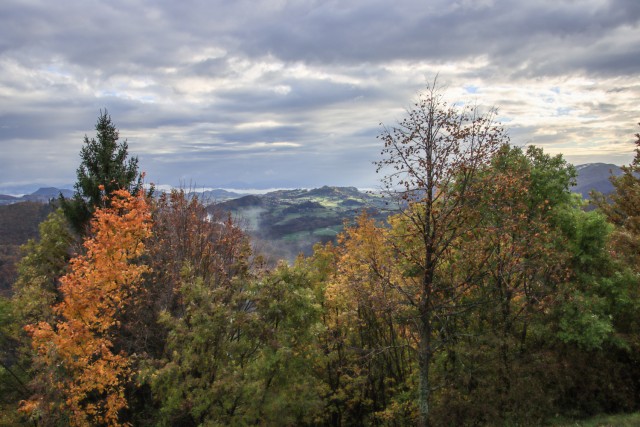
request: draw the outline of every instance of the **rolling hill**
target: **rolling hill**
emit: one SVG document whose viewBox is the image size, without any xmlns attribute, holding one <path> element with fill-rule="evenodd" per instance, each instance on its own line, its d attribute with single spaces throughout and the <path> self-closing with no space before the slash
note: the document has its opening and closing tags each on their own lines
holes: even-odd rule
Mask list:
<svg viewBox="0 0 640 427">
<path fill-rule="evenodd" d="M 291 260 L 300 253 L 310 254 L 315 243 L 320 242 L 335 241 L 336 236 L 343 230 L 344 223 L 352 221 L 365 209 L 370 216 L 383 221 L 393 210 L 381 196 L 360 191 L 353 187 L 325 187 L 314 189 L 279 190 L 262 195 L 250 195 L 208 206 L 209 211 L 220 209 L 230 213 L 240 221 L 259 243 L 266 247 L 267 252 Z"/>
</svg>

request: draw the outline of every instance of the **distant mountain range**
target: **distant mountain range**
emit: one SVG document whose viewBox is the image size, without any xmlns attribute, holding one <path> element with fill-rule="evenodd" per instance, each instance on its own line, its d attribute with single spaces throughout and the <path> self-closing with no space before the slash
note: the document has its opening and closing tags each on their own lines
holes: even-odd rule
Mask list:
<svg viewBox="0 0 640 427">
<path fill-rule="evenodd" d="M 307 254 L 311 253 L 313 245 L 318 242 L 333 241 L 343 227 L 345 221 L 350 222 L 364 209 L 374 218 L 382 220 L 396 210 L 394 205 L 387 205 L 387 200 L 377 194 L 361 191 L 353 187 L 325 187 L 315 189 L 279 190 L 261 194 L 243 194 L 222 189 L 189 192 L 190 196 L 197 196 L 212 211 L 221 210 L 231 213 L 251 234 L 260 252 L 268 254 L 276 260 L 285 258 L 291 260 L 301 252 Z M 37 225 L 49 211 L 38 208 L 39 203 L 46 204 L 49 200 L 58 198 L 61 193 L 65 197 L 73 197 L 73 190 L 44 187 L 30 194 L 20 196 L 0 195 L 0 215 L 4 229 L 9 230 L 3 235 L 0 226 L 0 247 L 7 245 L 5 261 L 0 254 L 0 294 L 8 279 L 3 282 L 2 277 L 11 277 L 14 273 L 2 273 L 2 265 L 14 271 L 12 258 L 17 257 L 19 245 L 37 234 Z M 614 190 L 608 177 L 621 175 L 622 170 L 614 164 L 592 163 L 577 166 L 577 185 L 570 189 L 588 199 L 592 189 L 606 194 Z M 25 229 L 15 239 L 7 237 Z M 19 202 L 38 202 L 20 205 Z"/>
<path fill-rule="evenodd" d="M 0 205 L 8 205 L 16 203 L 28 201 L 35 202 L 47 203 L 52 199 L 57 199 L 61 193 L 65 197 L 73 197 L 74 191 L 66 189 L 60 189 L 53 187 L 43 187 L 34 192 L 33 193 L 21 196 L 13 196 L 0 194 Z"/>
<path fill-rule="evenodd" d="M 621 168 L 613 164 L 597 163 L 590 163 L 576 166 L 578 174 L 576 186 L 571 188 L 571 191 L 582 194 L 583 198 L 588 198 L 590 191 L 594 190 L 607 194 L 614 190 L 608 178 L 612 175 L 618 176 L 622 174 Z M 53 187 L 43 187 L 32 193 L 21 196 L 16 196 L 0 194 L 0 205 L 7 205 L 26 201 L 30 201 L 47 203 L 49 200 L 58 198 L 60 193 L 65 197 L 72 197 L 74 192 L 68 189 L 60 189 Z M 188 194 L 192 195 L 196 195 L 206 204 L 242 198 L 247 195 L 223 189 L 214 189 L 203 191 L 193 191 Z M 288 194 L 275 191 L 264 195 L 272 198 L 281 195 L 286 195 Z M 322 187 L 325 188 L 352 188 L 350 187 Z"/>
</svg>

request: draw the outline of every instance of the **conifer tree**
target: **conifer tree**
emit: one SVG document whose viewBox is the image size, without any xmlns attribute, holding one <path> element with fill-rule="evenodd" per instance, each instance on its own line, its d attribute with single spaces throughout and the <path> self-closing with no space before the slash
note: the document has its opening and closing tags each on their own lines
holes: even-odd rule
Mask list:
<svg viewBox="0 0 640 427">
<path fill-rule="evenodd" d="M 128 146 L 126 140 L 118 143 L 119 133 L 106 109 L 99 116 L 95 127 L 96 131 L 96 138 L 89 139 L 85 134 L 84 143 L 80 153 L 81 163 L 77 170 L 77 181 L 75 185 L 75 196 L 71 199 L 66 199 L 61 196 L 61 204 L 66 217 L 77 231 L 84 232 L 93 213 L 98 208 L 109 207 L 110 202 L 107 196 L 117 190 L 124 189 L 135 195 L 141 187 L 141 177 L 138 171 L 138 157 L 128 157 Z"/>
</svg>

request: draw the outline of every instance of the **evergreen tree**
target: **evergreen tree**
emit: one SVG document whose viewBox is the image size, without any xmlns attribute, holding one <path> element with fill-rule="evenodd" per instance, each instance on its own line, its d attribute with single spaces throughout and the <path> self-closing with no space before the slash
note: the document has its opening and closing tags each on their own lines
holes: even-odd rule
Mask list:
<svg viewBox="0 0 640 427">
<path fill-rule="evenodd" d="M 128 157 L 128 146 L 126 140 L 118 143 L 119 133 L 106 109 L 99 116 L 95 127 L 96 131 L 96 139 L 84 136 L 84 145 L 80 151 L 81 163 L 77 170 L 77 181 L 75 185 L 75 196 L 71 199 L 66 199 L 61 196 L 61 204 L 66 217 L 77 231 L 84 232 L 93 213 L 96 209 L 109 207 L 109 196 L 114 190 L 125 189 L 135 195 L 141 187 L 141 176 L 138 172 L 138 157 Z"/>
</svg>

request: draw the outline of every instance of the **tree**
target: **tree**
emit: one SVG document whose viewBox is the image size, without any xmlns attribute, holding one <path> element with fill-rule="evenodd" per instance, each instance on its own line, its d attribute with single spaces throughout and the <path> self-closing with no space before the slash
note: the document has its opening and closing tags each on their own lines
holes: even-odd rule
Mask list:
<svg viewBox="0 0 640 427">
<path fill-rule="evenodd" d="M 216 211 L 209 217 L 206 209 L 196 197 L 188 197 L 183 190 L 161 195 L 154 213 L 155 233 L 149 243 L 150 261 L 154 270 L 151 280 L 148 304 L 155 311 L 146 328 L 136 328 L 131 331 L 151 345 L 144 349 L 154 358 L 153 367 L 143 372 L 144 381 L 150 385 L 154 396 L 160 402 L 160 410 L 156 411 L 159 425 L 196 425 L 226 412 L 223 406 L 237 396 L 233 378 L 235 365 L 226 363 L 236 355 L 230 353 L 246 343 L 236 338 L 237 323 L 248 318 L 246 287 L 249 280 L 249 266 L 250 248 L 247 236 L 229 218 Z M 226 378 L 221 385 L 217 378 Z"/>
<path fill-rule="evenodd" d="M 409 205 L 404 211 L 407 235 L 400 237 L 394 244 L 405 259 L 406 276 L 415 279 L 396 288 L 416 311 L 416 323 L 418 331 L 418 353 L 420 377 L 419 404 L 422 425 L 428 425 L 431 385 L 429 373 L 434 353 L 434 339 L 445 326 L 447 319 L 455 313 L 455 305 L 470 283 L 465 280 L 452 284 L 442 272 L 448 252 L 460 237 L 475 226 L 462 215 L 464 209 L 477 202 L 481 189 L 478 172 L 487 167 L 493 155 L 507 140 L 504 129 L 493 122 L 494 111 L 482 115 L 477 107 L 469 106 L 460 107 L 447 105 L 434 82 L 420 97 L 397 127 L 385 128 L 379 138 L 383 141 L 382 160 L 377 162 L 378 172 L 385 172 L 382 183 L 388 194 Z"/>
<path fill-rule="evenodd" d="M 72 252 L 71 247 L 75 240 L 62 211 L 58 209 L 50 214 L 39 226 L 40 241 L 29 240 L 22 248 L 24 254 L 18 265 L 18 277 L 13 287 L 14 293 L 12 301 L 16 315 L 22 325 L 33 324 L 43 321 L 49 321 L 53 319 L 52 307 L 61 300 L 60 287 L 60 277 L 64 274 Z"/>
<path fill-rule="evenodd" d="M 478 203 L 462 216 L 477 225 L 459 240 L 447 263 L 456 266 L 452 274 L 458 277 L 474 277 L 476 285 L 467 299 L 478 304 L 480 309 L 459 317 L 454 329 L 459 335 L 447 349 L 435 371 L 448 384 L 438 395 L 439 407 L 434 414 L 439 424 L 468 424 L 470 420 L 507 424 L 536 419 L 547 414 L 548 406 L 538 391 L 539 378 L 535 377 L 537 364 L 531 362 L 533 352 L 528 347 L 532 323 L 542 309 L 548 309 L 560 283 L 566 279 L 568 268 L 564 237 L 557 226 L 557 212 L 572 200 L 568 187 L 576 171 L 559 156 L 551 157 L 535 147 L 529 147 L 525 153 L 521 148 L 505 146 L 493 157 L 490 167 L 480 172 L 483 184 Z"/>
<path fill-rule="evenodd" d="M 28 373 L 21 361 L 19 349 L 19 332 L 11 305 L 11 300 L 0 296 L 0 425 L 19 425 L 16 409 L 20 400 L 29 397 L 29 390 L 27 386 L 28 378 Z"/>
<path fill-rule="evenodd" d="M 640 133 L 636 133 L 636 142 L 635 157 L 630 165 L 622 167 L 623 174 L 617 177 L 611 175 L 610 180 L 614 187 L 614 191 L 609 198 L 599 193 L 592 194 L 594 203 L 607 217 L 610 222 L 616 226 L 611 241 L 611 246 L 617 257 L 621 258 L 630 265 L 634 266 L 637 272 L 640 262 Z"/>
<path fill-rule="evenodd" d="M 164 347 L 142 372 L 160 406 L 156 413 L 158 425 L 216 425 L 273 424 L 294 425 L 312 423 L 322 407 L 320 381 L 314 377 L 313 341 L 318 323 L 319 309 L 304 270 L 283 265 L 270 272 L 257 275 L 250 269 L 251 251 L 246 234 L 228 217 L 215 210 L 210 214 L 197 199 L 188 197 L 182 192 L 175 191 L 160 198 L 155 216 L 157 228 L 149 247 L 154 272 L 153 277 L 154 297 L 148 304 L 158 304 L 159 323 L 164 329 Z M 163 332 L 150 334 L 152 340 Z"/>
<path fill-rule="evenodd" d="M 403 260 L 396 257 L 397 253 L 389 242 L 390 230 L 377 224 L 364 213 L 353 226 L 348 226 L 338 239 L 338 246 L 316 247 L 313 260 L 317 262 L 328 256 L 334 259 L 330 276 L 325 278 L 324 301 L 324 320 L 326 331 L 321 337 L 321 344 L 326 355 L 324 378 L 330 389 L 327 401 L 329 415 L 333 425 L 347 424 L 368 425 L 392 421 L 399 424 L 413 424 L 417 408 L 412 397 L 412 373 L 416 367 L 412 355 L 415 341 L 411 322 L 411 310 L 406 308 L 402 295 L 393 289 L 402 283 L 402 268 L 397 268 Z"/>
<path fill-rule="evenodd" d="M 119 133 L 108 114 L 107 110 L 100 112 L 95 128 L 97 139 L 84 136 L 84 145 L 80 151 L 81 163 L 77 170 L 77 180 L 73 199 L 68 200 L 61 196 L 61 205 L 67 218 L 76 230 L 83 233 L 88 222 L 96 208 L 104 208 L 110 205 L 110 195 L 116 190 L 125 189 L 135 196 L 142 187 L 142 178 L 138 172 L 138 161 L 137 157 L 128 158 L 128 146 L 126 140 L 118 143 Z"/>
<path fill-rule="evenodd" d="M 84 245 L 88 254 L 71 259 L 71 271 L 62 278 L 60 288 L 64 299 L 53 308 L 58 320 L 30 325 L 25 329 L 32 335 L 32 345 L 37 354 L 34 363 L 40 370 L 37 381 L 41 391 L 24 404 L 22 409 L 35 418 L 51 416 L 56 417 L 66 413 L 71 425 L 120 425 L 120 413 L 127 405 L 123 390 L 131 375 L 127 354 L 114 348 L 114 343 L 122 317 L 130 303 L 139 294 L 143 274 L 148 273 L 148 267 L 137 262 L 145 252 L 144 242 L 151 234 L 151 216 L 144 194 L 133 196 L 126 190 L 115 190 L 109 207 L 98 208 L 92 223 L 93 237 L 86 239 Z"/>
</svg>

